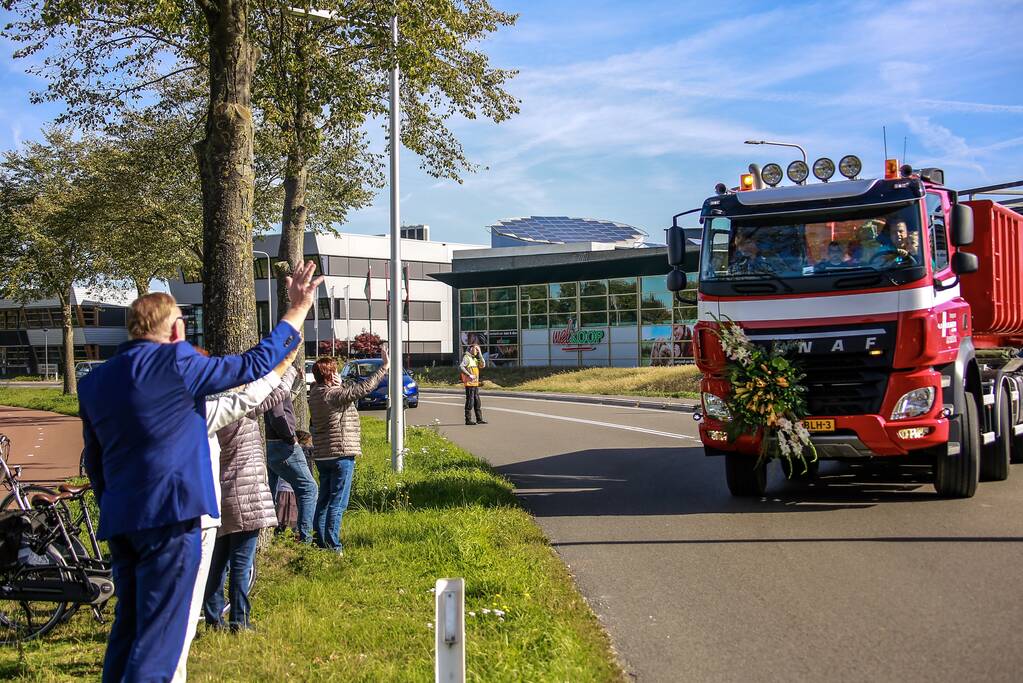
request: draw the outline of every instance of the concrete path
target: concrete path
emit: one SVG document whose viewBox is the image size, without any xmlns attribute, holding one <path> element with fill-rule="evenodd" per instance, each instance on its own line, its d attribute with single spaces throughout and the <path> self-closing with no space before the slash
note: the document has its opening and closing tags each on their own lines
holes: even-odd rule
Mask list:
<svg viewBox="0 0 1023 683">
<path fill-rule="evenodd" d="M 78 475 L 83 442 L 81 422 L 79 418 L 42 411 L 0 406 L 0 433 L 7 435 L 13 441 L 9 465 L 23 465 L 22 480 L 26 482 L 53 483 Z"/>
</svg>

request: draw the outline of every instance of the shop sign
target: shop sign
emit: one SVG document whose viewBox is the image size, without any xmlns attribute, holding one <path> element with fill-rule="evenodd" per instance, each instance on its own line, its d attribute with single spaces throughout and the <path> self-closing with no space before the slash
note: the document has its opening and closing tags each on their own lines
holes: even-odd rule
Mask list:
<svg viewBox="0 0 1023 683">
<path fill-rule="evenodd" d="M 569 352 L 594 350 L 604 339 L 606 330 L 596 329 L 576 329 L 574 321 L 570 321 L 569 325 L 563 329 L 552 331 L 552 343 L 562 345 L 562 351 Z"/>
</svg>

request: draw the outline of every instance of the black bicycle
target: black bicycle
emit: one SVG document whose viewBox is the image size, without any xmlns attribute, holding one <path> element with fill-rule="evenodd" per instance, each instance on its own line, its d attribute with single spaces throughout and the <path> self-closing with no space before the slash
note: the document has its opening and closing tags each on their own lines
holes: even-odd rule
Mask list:
<svg viewBox="0 0 1023 683">
<path fill-rule="evenodd" d="M 13 473 L 6 465 L 10 447 L 10 440 L 0 434 L 0 458 L 13 494 L 28 507 L 0 511 L 0 644 L 8 644 L 40 637 L 71 617 L 82 605 L 89 605 L 95 618 L 102 623 L 102 610 L 114 593 L 109 562 L 105 560 L 95 534 L 86 498 L 90 487 L 63 485 L 58 493 L 34 492 L 29 501 L 24 501 L 24 489 L 14 474 L 21 474 L 17 467 Z M 70 506 L 78 503 L 79 513 L 73 514 Z M 90 548 L 81 539 L 83 535 L 88 539 Z"/>
</svg>

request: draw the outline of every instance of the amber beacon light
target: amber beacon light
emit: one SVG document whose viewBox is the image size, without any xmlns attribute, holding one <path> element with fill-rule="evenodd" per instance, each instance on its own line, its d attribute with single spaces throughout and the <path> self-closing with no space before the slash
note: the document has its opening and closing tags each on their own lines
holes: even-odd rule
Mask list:
<svg viewBox="0 0 1023 683">
<path fill-rule="evenodd" d="M 897 159 L 886 159 L 885 164 L 885 179 L 895 179 L 900 177 L 900 173 L 898 161 Z"/>
<path fill-rule="evenodd" d="M 746 174 L 742 174 L 740 177 L 740 182 L 739 187 L 740 191 L 748 191 L 754 189 L 754 179 L 753 174 L 750 173 Z"/>
</svg>

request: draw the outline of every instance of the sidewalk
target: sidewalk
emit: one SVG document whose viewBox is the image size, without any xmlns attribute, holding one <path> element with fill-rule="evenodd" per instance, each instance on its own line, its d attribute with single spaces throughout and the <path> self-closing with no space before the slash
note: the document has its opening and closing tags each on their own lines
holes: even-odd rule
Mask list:
<svg viewBox="0 0 1023 683">
<path fill-rule="evenodd" d="M 81 422 L 79 418 L 42 411 L 11 407 L 0 406 L 0 433 L 7 435 L 12 443 L 9 465 L 23 465 L 23 482 L 54 483 L 79 475 L 80 460 L 83 443 Z"/>
<path fill-rule="evenodd" d="M 549 392 L 527 392 L 481 389 L 481 397 L 491 396 L 496 397 L 521 398 L 605 405 L 633 407 L 693 413 L 699 405 L 698 399 L 653 397 L 555 393 Z M 455 388 L 420 387 L 421 393 L 434 393 L 464 396 L 464 390 Z"/>
</svg>

